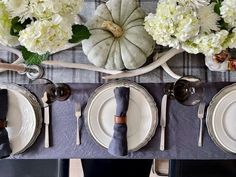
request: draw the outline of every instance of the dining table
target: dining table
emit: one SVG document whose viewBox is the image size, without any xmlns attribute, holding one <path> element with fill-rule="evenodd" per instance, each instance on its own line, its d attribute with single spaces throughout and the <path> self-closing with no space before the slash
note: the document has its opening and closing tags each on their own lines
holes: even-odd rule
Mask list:
<svg viewBox="0 0 236 177">
<path fill-rule="evenodd" d="M 100 86 L 111 81 L 102 79 L 103 73 L 84 70 L 42 65 L 44 69 L 44 77 L 55 83 L 65 83 L 69 85 L 72 91 L 71 97 L 65 101 L 56 101 L 51 106 L 51 134 L 52 146 L 49 148 L 44 148 L 44 127 L 35 143 L 23 153 L 8 157 L 12 159 L 29 159 L 84 158 L 106 158 L 153 159 L 236 159 L 236 155 L 224 151 L 215 145 L 208 133 L 206 125 L 204 123 L 203 132 L 203 147 L 198 147 L 199 120 L 197 117 L 198 106 L 184 106 L 173 99 L 168 100 L 167 111 L 167 118 L 166 151 L 160 151 L 160 135 L 161 129 L 159 124 L 155 133 L 151 140 L 143 147 L 137 151 L 131 152 L 125 157 L 115 157 L 108 153 L 107 149 L 99 145 L 93 138 L 88 130 L 83 112 L 80 121 L 81 135 L 81 145 L 76 146 L 76 120 L 73 107 L 76 102 L 80 102 L 82 106 L 82 112 L 87 103 L 89 96 Z M 213 96 L 224 87 L 231 84 L 236 81 L 236 72 L 220 72 L 210 71 L 205 64 L 204 54 L 192 55 L 184 52 L 177 55 L 167 62 L 169 66 L 175 73 L 181 76 L 186 75 L 192 75 L 201 79 L 204 83 L 204 101 L 209 104 Z M 175 82 L 177 80 L 170 76 L 160 67 L 146 74 L 125 79 L 138 83 L 146 89 L 153 97 L 157 105 L 160 119 L 161 99 L 164 94 L 164 89 L 165 83 Z M 33 93 L 40 99 L 42 96 L 42 92 L 44 85 L 33 84 L 26 76 L 10 71 L 0 73 L 0 83 L 15 83 L 25 87 Z M 49 60 L 76 63 L 90 64 L 82 49 L 82 44 L 77 46 L 57 53 L 50 56 Z M 102 3 L 106 2 L 106 0 L 85 0 L 84 7 L 80 13 L 81 18 L 86 21 L 93 16 L 96 8 Z M 146 13 L 155 12 L 157 1 L 151 0 L 138 0 L 140 6 L 144 9 Z M 0 49 L 0 57 L 2 61 L 11 63 L 16 59 L 15 55 Z M 155 52 L 163 52 L 168 48 L 156 45 Z M 149 64 L 153 59 L 153 55 L 148 58 Z"/>
</svg>

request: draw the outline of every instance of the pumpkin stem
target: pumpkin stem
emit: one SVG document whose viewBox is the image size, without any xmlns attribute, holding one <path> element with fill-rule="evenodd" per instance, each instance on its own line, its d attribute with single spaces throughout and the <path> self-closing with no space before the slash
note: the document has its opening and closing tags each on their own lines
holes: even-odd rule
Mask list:
<svg viewBox="0 0 236 177">
<path fill-rule="evenodd" d="M 116 37 L 117 37 L 117 38 L 122 36 L 123 34 L 123 30 L 120 26 L 116 24 L 111 21 L 104 21 L 102 24 L 102 28 L 104 28 L 104 29 L 109 31 L 110 32 Z"/>
</svg>

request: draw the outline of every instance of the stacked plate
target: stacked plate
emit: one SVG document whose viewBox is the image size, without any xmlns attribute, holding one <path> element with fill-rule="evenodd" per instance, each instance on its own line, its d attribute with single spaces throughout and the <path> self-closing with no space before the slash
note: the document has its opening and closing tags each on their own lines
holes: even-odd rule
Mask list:
<svg viewBox="0 0 236 177">
<path fill-rule="evenodd" d="M 207 123 L 208 131 L 210 135 L 213 140 L 219 147 L 228 152 L 236 153 L 236 99 L 236 84 L 235 84 L 228 86 L 221 90 L 212 100 L 208 108 L 207 115 L 207 120 L 206 118 Z"/>
<path fill-rule="evenodd" d="M 86 122 L 87 127 L 93 138 L 103 147 L 108 148 L 113 134 L 114 117 L 115 113 L 116 106 L 116 102 L 113 91 L 117 87 L 130 87 L 130 96 L 129 107 L 127 115 L 127 121 L 128 133 L 127 131 L 128 149 L 130 151 L 135 151 L 146 145 L 151 138 L 154 134 L 158 123 L 158 110 L 155 102 L 151 96 L 144 88 L 139 85 L 132 82 L 125 81 L 121 82 L 115 82 L 103 85 L 95 91 L 89 99 L 85 110 Z"/>
<path fill-rule="evenodd" d="M 30 93 L 27 89 L 18 85 L 12 84 L 0 84 L 0 89 L 8 89 L 8 100 L 7 129 L 9 136 L 10 143 L 12 150 L 12 154 L 18 154 L 23 152 L 33 144 L 38 136 L 40 132 L 42 124 L 42 117 L 41 108 L 35 96 Z"/>
</svg>

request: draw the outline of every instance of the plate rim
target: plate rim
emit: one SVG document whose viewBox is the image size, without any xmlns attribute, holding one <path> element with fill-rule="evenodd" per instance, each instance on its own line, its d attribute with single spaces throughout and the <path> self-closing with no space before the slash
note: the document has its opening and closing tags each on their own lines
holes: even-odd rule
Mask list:
<svg viewBox="0 0 236 177">
<path fill-rule="evenodd" d="M 156 103 L 154 99 L 150 93 L 142 86 L 132 81 L 126 80 L 115 80 L 117 81 L 113 81 L 104 84 L 95 89 L 91 95 L 89 96 L 85 109 L 84 108 L 85 124 L 86 128 L 89 133 L 90 137 L 101 147 L 106 149 L 108 148 L 104 146 L 97 141 L 92 134 L 89 128 L 88 121 L 88 114 L 89 108 L 94 99 L 98 93 L 107 88 L 114 86 L 122 86 L 127 87 L 132 86 L 136 88 L 140 91 L 146 96 L 147 100 L 150 105 L 151 113 L 153 118 L 152 119 L 153 122 L 151 123 L 153 124 L 149 131 L 148 135 L 143 142 L 138 145 L 138 146 L 134 148 L 129 150 L 129 152 L 133 152 L 137 151 L 143 147 L 148 144 L 148 143 L 153 137 L 155 135 L 159 120 L 158 108 Z"/>
</svg>

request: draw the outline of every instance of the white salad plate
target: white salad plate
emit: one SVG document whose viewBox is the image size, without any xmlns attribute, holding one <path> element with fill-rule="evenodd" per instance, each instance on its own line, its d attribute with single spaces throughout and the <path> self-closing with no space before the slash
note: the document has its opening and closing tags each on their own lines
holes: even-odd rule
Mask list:
<svg viewBox="0 0 236 177">
<path fill-rule="evenodd" d="M 130 87 L 130 97 L 129 106 L 127 114 L 127 125 L 128 129 L 127 133 L 128 149 L 130 151 L 135 151 L 146 145 L 153 136 L 155 132 L 158 122 L 158 110 L 155 102 L 149 93 L 141 86 L 132 82 L 126 81 L 119 81 L 105 84 L 97 89 L 91 96 L 88 101 L 88 103 L 85 110 L 86 122 L 87 127 L 93 138 L 103 147 L 108 148 L 113 134 L 114 118 L 116 106 L 116 101 L 114 95 L 114 89 L 117 87 Z"/>
<path fill-rule="evenodd" d="M 9 137 L 10 145 L 12 149 L 12 155 L 21 153 L 31 146 L 39 135 L 41 128 L 42 118 L 41 109 L 39 104 L 35 96 L 34 96 L 25 88 L 15 84 L 0 84 L 0 89 L 8 89 L 8 102 L 7 125 L 7 129 Z"/>
<path fill-rule="evenodd" d="M 236 119 L 236 85 L 234 84 L 233 84 L 222 89 L 212 100 L 208 108 L 207 115 L 207 123 L 208 131 L 213 140 L 219 147 L 228 152 L 236 153 L 236 123 L 235 125 Z"/>
</svg>

